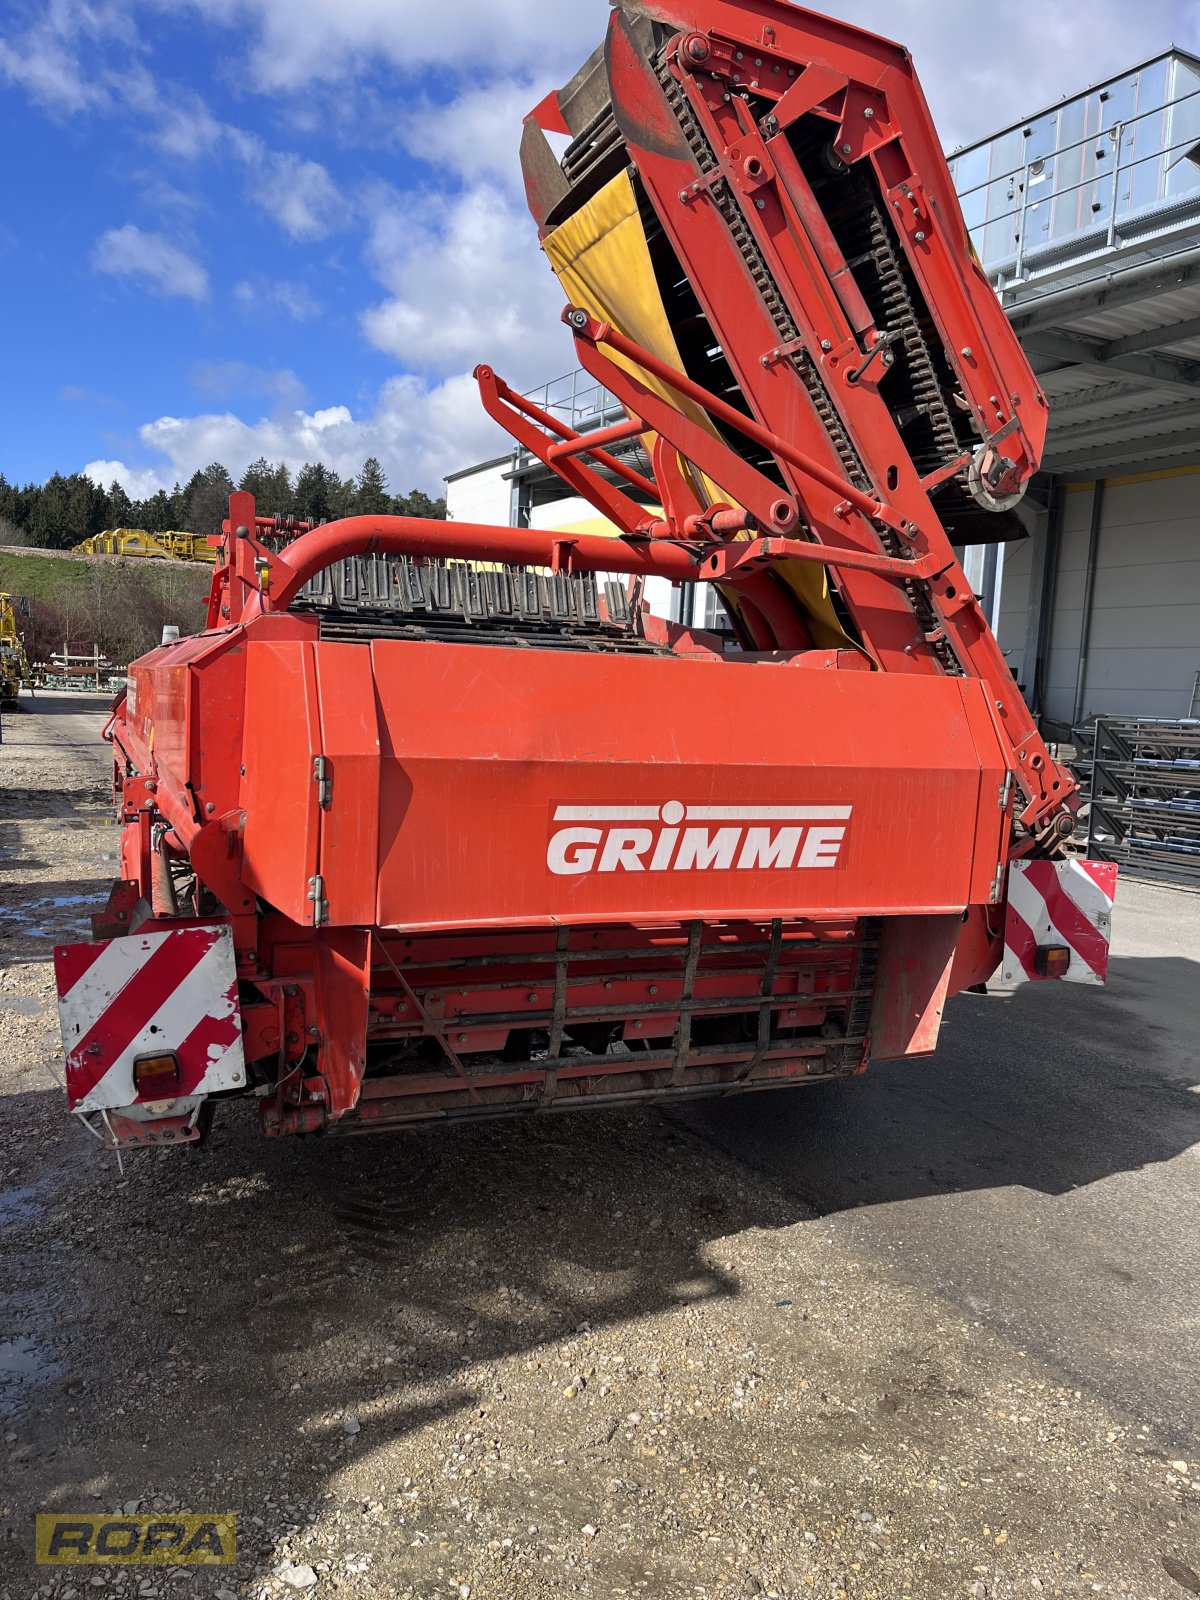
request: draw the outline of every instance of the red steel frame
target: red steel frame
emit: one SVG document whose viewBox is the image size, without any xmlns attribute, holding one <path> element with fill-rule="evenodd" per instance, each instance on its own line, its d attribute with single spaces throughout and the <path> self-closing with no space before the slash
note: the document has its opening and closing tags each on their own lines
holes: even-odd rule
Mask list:
<svg viewBox="0 0 1200 1600">
<path fill-rule="evenodd" d="M 136 662 L 110 725 L 123 830 L 121 878 L 96 933 L 181 925 L 171 867 L 193 869 L 205 910 L 233 926 L 247 1058 L 273 1087 L 259 1107 L 268 1134 L 751 1088 L 860 1070 L 867 1058 L 929 1053 L 947 994 L 986 977 L 998 960 L 1005 862 L 1016 852 L 1050 853 L 1070 830 L 1074 783 L 1048 756 L 999 651 L 877 386 L 877 333 L 783 135 L 799 115 L 822 116 L 844 161 L 870 163 L 994 459 L 997 493 L 1025 482 L 1038 465 L 1046 404 L 970 251 L 949 177 L 906 53 L 858 31 L 771 0 L 638 5 L 677 29 L 666 63 L 718 163 L 702 173 L 618 4 L 606 59 L 616 116 L 641 183 L 689 274 L 749 407 L 748 416 L 579 308 L 566 310 L 582 364 L 622 400 L 630 421 L 582 437 L 479 367 L 484 408 L 614 524 L 614 536 L 367 516 L 307 530 L 279 549 L 249 494 L 233 494 L 204 632 Z M 290 608 L 310 578 L 339 560 L 377 553 L 719 583 L 731 600 L 748 654 L 733 663 L 714 641 L 643 615 L 639 627 L 657 652 L 604 657 L 486 645 L 323 639 L 318 618 Z M 655 872 L 675 848 L 674 815 L 772 815 L 800 801 L 854 818 L 834 870 L 799 876 L 764 871 Z M 656 832 L 594 833 L 620 871 L 551 877 L 545 837 L 560 806 L 648 814 Z M 798 561 L 826 566 L 866 649 L 814 649 L 805 611 L 779 575 Z M 727 180 L 799 328 L 804 351 L 785 350 L 711 194 L 715 172 Z M 852 486 L 797 376 L 797 354 L 819 366 L 865 468 L 869 488 Z M 628 370 L 628 363 L 771 454 L 785 489 Z M 706 507 L 677 465 L 682 455 L 729 497 Z M 610 448 L 653 433 L 651 477 Z M 737 87 L 749 73 L 774 112 L 755 123 Z M 424 1040 L 428 1057 L 388 1071 L 389 1056 Z M 534 115 L 545 128 L 567 128 L 554 95 Z M 529 1035 L 546 1047 L 508 1061 L 512 1040 Z M 912 600 L 925 596 L 936 625 L 922 628 Z M 628 1048 L 616 1056 L 601 1046 L 615 1026 Z"/>
</svg>

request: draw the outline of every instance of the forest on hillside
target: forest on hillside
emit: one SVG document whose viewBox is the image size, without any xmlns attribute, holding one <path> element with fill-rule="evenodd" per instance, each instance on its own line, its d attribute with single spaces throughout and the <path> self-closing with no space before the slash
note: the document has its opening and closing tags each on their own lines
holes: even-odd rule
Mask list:
<svg viewBox="0 0 1200 1600">
<path fill-rule="evenodd" d="M 202 628 L 213 569 L 207 565 L 145 560 L 70 558 L 0 551 L 0 590 L 12 594 L 20 634 L 31 662 L 46 662 L 58 651 L 87 655 L 96 647 L 119 667 L 159 644 L 164 625 L 172 624 L 188 635 Z"/>
<path fill-rule="evenodd" d="M 416 488 L 403 495 L 392 495 L 379 460 L 371 457 L 354 478 L 344 479 L 321 463 L 305 464 L 293 479 L 286 465 L 253 461 L 235 485 L 225 466 L 217 462 L 194 474 L 187 483 L 134 502 L 116 480 L 106 490 L 81 474 L 55 474 L 44 483 L 18 487 L 0 474 L 0 545 L 66 550 L 108 528 L 139 528 L 154 532 L 182 530 L 204 535 L 217 532 L 227 512 L 228 497 L 235 487 L 254 493 L 259 514 L 289 516 L 317 523 L 352 515 L 400 515 L 445 518 L 446 504 Z"/>
</svg>

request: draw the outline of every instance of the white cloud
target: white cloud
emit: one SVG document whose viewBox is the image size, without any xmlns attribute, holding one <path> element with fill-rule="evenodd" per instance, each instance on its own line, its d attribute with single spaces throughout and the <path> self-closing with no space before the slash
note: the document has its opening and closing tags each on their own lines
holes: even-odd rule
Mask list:
<svg viewBox="0 0 1200 1600">
<path fill-rule="evenodd" d="M 570 363 L 570 344 L 558 320 L 563 298 L 538 248 L 535 231 L 524 207 L 491 188 L 475 187 L 452 199 L 377 192 L 369 201 L 372 217 L 369 259 L 390 296 L 363 313 L 362 327 L 368 341 L 413 369 L 444 374 L 487 360 L 519 384 L 541 380 Z"/>
<path fill-rule="evenodd" d="M 115 276 L 138 279 L 157 294 L 201 301 L 207 299 L 209 291 L 208 278 L 204 268 L 164 235 L 144 231 L 131 223 L 102 235 L 93 249 L 92 264 L 95 271 Z"/>
<path fill-rule="evenodd" d="M 227 25 L 248 24 L 251 31 L 249 61 L 257 86 L 272 93 L 330 80 L 383 64 L 413 75 L 433 65 L 461 71 L 484 63 L 493 71 L 528 70 L 530 63 L 560 63 L 569 74 L 602 38 L 609 8 L 602 0 L 470 0 L 443 0 L 434 14 L 426 0 L 254 0 L 192 0 L 201 14 Z"/>
<path fill-rule="evenodd" d="M 138 429 L 139 454 L 145 459 L 135 465 L 119 459 L 91 462 L 83 469 L 93 480 L 107 485 L 115 476 L 135 499 L 187 478 L 213 461 L 222 461 L 237 479 L 249 462 L 260 457 L 285 462 L 294 473 L 306 462 L 321 461 L 346 478 L 357 474 L 368 455 L 379 458 L 394 490 L 402 492 L 416 486 L 437 494 L 443 475 L 504 449 L 504 437 L 482 410 L 474 381 L 461 375 L 429 387 L 413 376 L 401 376 L 383 385 L 372 411 L 358 416 L 344 403 L 310 411 L 298 409 L 248 422 L 231 412 L 211 412 L 185 417 L 162 416 Z"/>
<path fill-rule="evenodd" d="M 306 284 L 298 281 L 257 279 L 239 281 L 233 288 L 234 299 L 249 313 L 256 315 L 275 310 L 281 311 L 295 321 L 302 322 L 312 319 L 320 313 L 320 305 Z"/>
<path fill-rule="evenodd" d="M 523 194 L 519 155 L 523 119 L 554 85 L 552 78 L 533 80 L 523 75 L 516 78 L 492 81 L 468 88 L 448 102 L 438 103 L 427 100 L 404 111 L 400 123 L 400 135 L 405 148 L 414 156 L 475 184 L 483 180 L 500 180 L 516 194 Z"/>
<path fill-rule="evenodd" d="M 31 97 L 52 112 L 67 115 L 103 107 L 109 98 L 102 66 L 104 47 L 114 42 L 131 49 L 136 43 L 136 30 L 124 0 L 49 0 L 43 4 L 8 7 L 5 31 L 0 36 L 0 76 L 23 87 Z"/>
<path fill-rule="evenodd" d="M 122 485 L 131 499 L 138 500 L 150 497 L 161 489 L 168 490 L 173 486 L 174 480 L 165 478 L 160 470 L 153 468 L 129 468 L 123 461 L 99 459 L 86 464 L 80 471 L 97 485 L 106 489 L 115 481 Z"/>
<path fill-rule="evenodd" d="M 275 219 L 293 240 L 322 239 L 346 224 L 348 209 L 337 187 L 322 165 L 292 152 L 272 151 L 259 136 L 228 124 L 219 124 L 221 143 L 243 164 L 247 175 L 247 185 L 252 201 Z"/>
</svg>

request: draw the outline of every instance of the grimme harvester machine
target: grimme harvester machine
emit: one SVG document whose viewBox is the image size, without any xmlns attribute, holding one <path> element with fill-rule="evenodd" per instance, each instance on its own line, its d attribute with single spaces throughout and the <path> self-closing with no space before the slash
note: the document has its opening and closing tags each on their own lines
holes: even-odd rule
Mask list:
<svg viewBox="0 0 1200 1600">
<path fill-rule="evenodd" d="M 829 1079 L 934 1049 L 946 997 L 991 976 L 1103 981 L 1114 870 L 1068 859 L 1077 786 L 1045 748 L 951 547 L 993 537 L 1039 464 L 1047 404 L 976 261 L 921 90 L 904 49 L 777 0 L 617 0 L 604 46 L 526 121 L 522 149 L 529 202 L 562 289 L 580 363 L 624 404 L 628 420 L 580 436 L 479 367 L 486 410 L 613 524 L 613 536 L 362 516 L 273 541 L 249 495 L 233 495 L 205 632 L 138 660 L 108 725 L 123 832 L 122 873 L 91 942 L 56 952 L 70 1103 L 113 1145 L 195 1140 L 222 1096 L 254 1094 L 268 1136 L 731 1093 Z M 716 585 L 734 641 L 654 619 L 640 602 L 641 578 Z"/>
</svg>

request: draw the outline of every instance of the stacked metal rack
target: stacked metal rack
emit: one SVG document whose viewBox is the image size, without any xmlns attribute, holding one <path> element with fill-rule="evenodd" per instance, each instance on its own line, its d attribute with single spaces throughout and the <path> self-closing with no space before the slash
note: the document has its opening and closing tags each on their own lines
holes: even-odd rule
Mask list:
<svg viewBox="0 0 1200 1600">
<path fill-rule="evenodd" d="M 1116 862 L 1130 873 L 1200 887 L 1200 718 L 1181 721 L 1101 717 L 1074 733 L 1080 756 L 1074 764 L 1089 799 L 1087 857 Z"/>
</svg>

